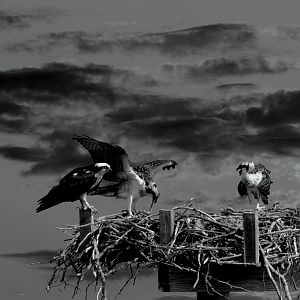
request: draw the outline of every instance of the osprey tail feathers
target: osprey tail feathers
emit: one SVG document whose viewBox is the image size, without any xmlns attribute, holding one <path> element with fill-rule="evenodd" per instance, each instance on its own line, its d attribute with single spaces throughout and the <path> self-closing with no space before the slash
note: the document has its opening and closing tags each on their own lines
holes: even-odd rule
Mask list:
<svg viewBox="0 0 300 300">
<path fill-rule="evenodd" d="M 55 186 L 50 190 L 48 194 L 39 200 L 38 201 L 39 205 L 37 209 L 36 210 L 37 213 L 54 206 L 64 202 L 66 202 L 64 195 L 64 194 L 59 186 Z"/>
<path fill-rule="evenodd" d="M 266 195 L 261 194 L 261 196 L 260 194 L 262 202 L 266 205 L 268 204 L 268 196 Z"/>
</svg>

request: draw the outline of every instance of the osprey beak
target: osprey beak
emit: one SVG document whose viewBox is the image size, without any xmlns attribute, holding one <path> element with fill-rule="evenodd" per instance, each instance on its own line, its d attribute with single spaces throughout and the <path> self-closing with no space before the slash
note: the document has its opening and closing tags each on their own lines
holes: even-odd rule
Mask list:
<svg viewBox="0 0 300 300">
<path fill-rule="evenodd" d="M 242 165 L 239 165 L 236 169 L 236 171 L 241 170 L 242 169 Z"/>
</svg>

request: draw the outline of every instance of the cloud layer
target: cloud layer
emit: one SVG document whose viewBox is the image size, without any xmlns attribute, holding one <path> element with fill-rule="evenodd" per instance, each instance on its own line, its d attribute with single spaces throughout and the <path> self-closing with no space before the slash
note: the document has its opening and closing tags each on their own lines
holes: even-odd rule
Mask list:
<svg viewBox="0 0 300 300">
<path fill-rule="evenodd" d="M 300 141 L 299 126 L 299 91 L 281 91 L 265 93 L 252 93 L 227 99 L 215 99 L 191 97 L 175 97 L 131 91 L 116 85 L 117 80 L 111 79 L 122 77 L 124 72 L 129 76 L 133 73 L 104 66 L 93 65 L 79 66 L 60 64 L 48 64 L 39 69 L 23 69 L 0 73 L 0 83 L 1 105 L 0 127 L 8 132 L 32 134 L 37 136 L 38 142 L 35 146 L 29 147 L 13 144 L 0 146 L 0 155 L 6 158 L 31 163 L 31 167 L 24 174 L 42 174 L 59 173 L 76 164 L 90 161 L 88 154 L 83 155 L 76 144 L 71 138 L 72 134 L 84 133 L 118 143 L 127 140 L 124 146 L 129 143 L 150 143 L 179 156 L 193 154 L 200 163 L 215 166 L 219 161 L 241 153 L 252 157 L 263 151 L 272 155 L 287 155 L 296 156 Z M 100 129 L 105 127 L 105 133 Z"/>
<path fill-rule="evenodd" d="M 130 52 L 135 63 L 139 63 L 135 56 L 153 58 L 153 66 L 136 65 L 129 67 L 93 63 L 77 64 L 54 62 L 35 67 L 25 67 L 0 72 L 0 127 L 3 132 L 32 136 L 36 142 L 28 146 L 15 141 L 0 145 L 0 155 L 4 158 L 28 163 L 29 167 L 22 175 L 60 174 L 68 169 L 90 161 L 90 157 L 71 138 L 73 134 L 87 134 L 103 140 L 121 144 L 138 161 L 165 156 L 184 160 L 191 155 L 207 172 L 212 172 L 227 159 L 237 160 L 241 157 L 255 157 L 263 153 L 276 157 L 287 156 L 296 157 L 299 144 L 298 90 L 265 90 L 248 80 L 254 75 L 280 76 L 294 68 L 291 59 L 266 51 L 261 46 L 261 31 L 251 25 L 239 24 L 213 24 L 179 30 L 154 33 L 106 36 L 101 33 L 79 31 L 51 32 L 11 46 L 14 51 L 28 50 L 31 54 L 42 50 L 51 51 L 64 45 L 71 45 L 81 53 Z M 189 88 L 204 89 L 207 80 L 211 83 L 211 88 L 219 92 L 217 97 L 211 95 L 211 91 L 190 95 Z M 157 60 L 157 53 L 162 56 Z M 246 79 L 242 83 L 241 76 Z"/>
<path fill-rule="evenodd" d="M 233 49 L 235 48 L 244 49 L 250 46 L 254 46 L 257 38 L 255 29 L 251 26 L 243 24 L 214 24 L 211 25 L 195 27 L 181 30 L 158 33 L 137 34 L 126 36 L 110 38 L 105 37 L 100 33 L 93 34 L 82 31 L 69 31 L 42 35 L 34 39 L 10 45 L 8 49 L 11 51 L 33 51 L 37 49 L 41 51 L 46 51 L 59 45 L 73 45 L 79 52 L 99 52 L 118 51 L 122 50 L 136 53 L 145 50 L 156 50 L 163 54 L 168 54 L 174 56 L 182 56 L 194 54 L 202 51 L 208 48 L 225 49 Z"/>
</svg>

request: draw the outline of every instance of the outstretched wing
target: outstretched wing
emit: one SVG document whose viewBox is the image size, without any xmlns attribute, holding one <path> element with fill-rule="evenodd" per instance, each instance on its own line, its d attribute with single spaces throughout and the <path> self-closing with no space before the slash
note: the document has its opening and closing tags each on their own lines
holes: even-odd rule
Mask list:
<svg viewBox="0 0 300 300">
<path fill-rule="evenodd" d="M 127 153 L 123 148 L 117 145 L 99 141 L 86 135 L 78 136 L 80 135 L 74 135 L 73 139 L 81 144 L 84 148 L 88 150 L 93 159 L 94 163 L 100 162 L 104 162 L 109 164 L 112 170 L 112 171 L 104 175 L 104 179 L 111 181 L 117 180 L 119 178 L 123 178 L 127 176 L 131 168 Z"/>
<path fill-rule="evenodd" d="M 177 164 L 177 162 L 173 160 L 157 160 L 136 166 L 134 169 L 137 173 L 141 174 L 141 176 L 147 179 L 148 178 L 152 178 L 160 171 L 170 170 L 170 168 L 174 169 Z"/>
</svg>

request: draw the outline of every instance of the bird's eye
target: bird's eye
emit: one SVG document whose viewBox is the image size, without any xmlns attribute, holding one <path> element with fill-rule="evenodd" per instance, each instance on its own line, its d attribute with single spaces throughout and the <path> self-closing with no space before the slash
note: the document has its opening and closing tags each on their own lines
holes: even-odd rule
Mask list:
<svg viewBox="0 0 300 300">
<path fill-rule="evenodd" d="M 154 182 L 153 187 L 157 187 L 157 184 L 155 183 Z"/>
</svg>

